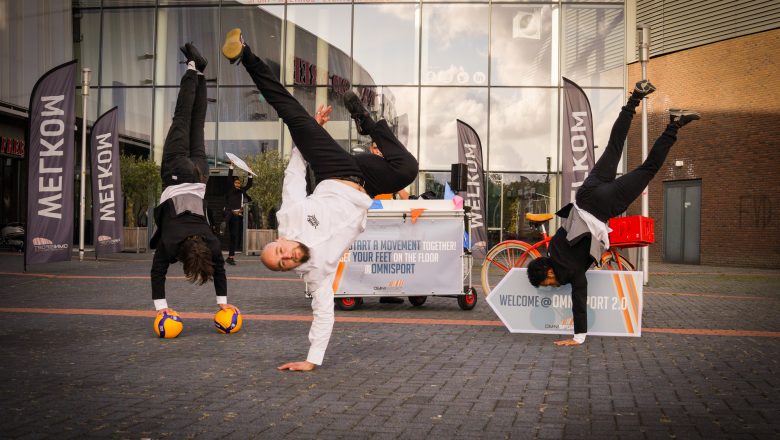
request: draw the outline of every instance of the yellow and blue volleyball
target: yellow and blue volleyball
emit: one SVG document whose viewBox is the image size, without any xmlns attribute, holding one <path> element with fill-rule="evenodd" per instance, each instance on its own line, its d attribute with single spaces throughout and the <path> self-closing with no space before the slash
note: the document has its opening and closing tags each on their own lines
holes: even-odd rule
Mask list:
<svg viewBox="0 0 780 440">
<path fill-rule="evenodd" d="M 162 314 L 158 314 L 154 322 L 154 330 L 158 337 L 163 338 L 174 338 L 178 336 L 183 329 L 183 322 L 176 311 L 172 311 L 170 312 L 163 312 Z"/>
<path fill-rule="evenodd" d="M 238 313 L 231 309 L 221 309 L 214 315 L 214 323 L 216 328 L 219 332 L 224 334 L 235 333 L 239 331 L 242 325 L 242 317 L 240 313 Z"/>
</svg>

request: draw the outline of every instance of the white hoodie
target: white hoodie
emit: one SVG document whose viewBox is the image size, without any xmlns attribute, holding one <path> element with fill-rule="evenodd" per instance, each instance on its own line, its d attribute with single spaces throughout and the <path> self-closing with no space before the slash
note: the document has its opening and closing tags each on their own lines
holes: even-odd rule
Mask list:
<svg viewBox="0 0 780 440">
<path fill-rule="evenodd" d="M 306 163 L 298 149 L 294 147 L 286 170 L 283 185 L 283 203 L 277 214 L 279 236 L 305 244 L 310 250 L 310 260 L 296 269 L 307 283 L 312 296 L 313 321 L 309 334 L 311 346 L 306 360 L 318 365 L 322 363 L 335 320 L 333 282 L 339 261 L 359 234 L 365 229 L 368 209 L 372 203 L 372 199 L 362 192 L 348 185 L 332 180 L 325 180 L 318 184 L 312 195 L 306 196 Z"/>
</svg>

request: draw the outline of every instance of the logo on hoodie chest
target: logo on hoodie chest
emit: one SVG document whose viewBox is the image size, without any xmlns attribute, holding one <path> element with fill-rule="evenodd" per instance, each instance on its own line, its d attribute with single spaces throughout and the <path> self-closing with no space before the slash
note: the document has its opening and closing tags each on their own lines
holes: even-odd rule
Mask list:
<svg viewBox="0 0 780 440">
<path fill-rule="evenodd" d="M 307 215 L 307 219 L 308 223 L 316 229 L 319 225 L 320 224 L 315 215 Z"/>
</svg>

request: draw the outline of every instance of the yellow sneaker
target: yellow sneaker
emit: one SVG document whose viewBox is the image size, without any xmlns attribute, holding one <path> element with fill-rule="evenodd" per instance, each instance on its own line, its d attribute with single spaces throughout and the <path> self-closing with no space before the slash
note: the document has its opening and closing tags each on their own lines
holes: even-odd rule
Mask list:
<svg viewBox="0 0 780 440">
<path fill-rule="evenodd" d="M 242 37 L 240 28 L 236 28 L 229 31 L 226 36 L 224 44 L 222 48 L 222 53 L 230 62 L 232 64 L 236 63 L 241 57 L 244 45 L 243 44 L 244 41 Z"/>
</svg>

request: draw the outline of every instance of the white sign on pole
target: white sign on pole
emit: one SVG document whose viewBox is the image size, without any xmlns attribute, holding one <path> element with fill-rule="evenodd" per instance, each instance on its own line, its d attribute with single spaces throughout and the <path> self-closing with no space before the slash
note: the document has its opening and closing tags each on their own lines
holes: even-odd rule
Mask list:
<svg viewBox="0 0 780 440">
<path fill-rule="evenodd" d="M 525 268 L 513 268 L 485 299 L 507 328 L 514 333 L 573 334 L 571 286 L 565 285 L 551 290 L 534 288 L 528 280 Z M 642 271 L 622 271 L 590 270 L 586 273 L 588 284 L 588 335 L 607 336 L 624 336 L 637 337 L 641 336 L 641 323 L 643 299 L 642 294 Z"/>
</svg>

